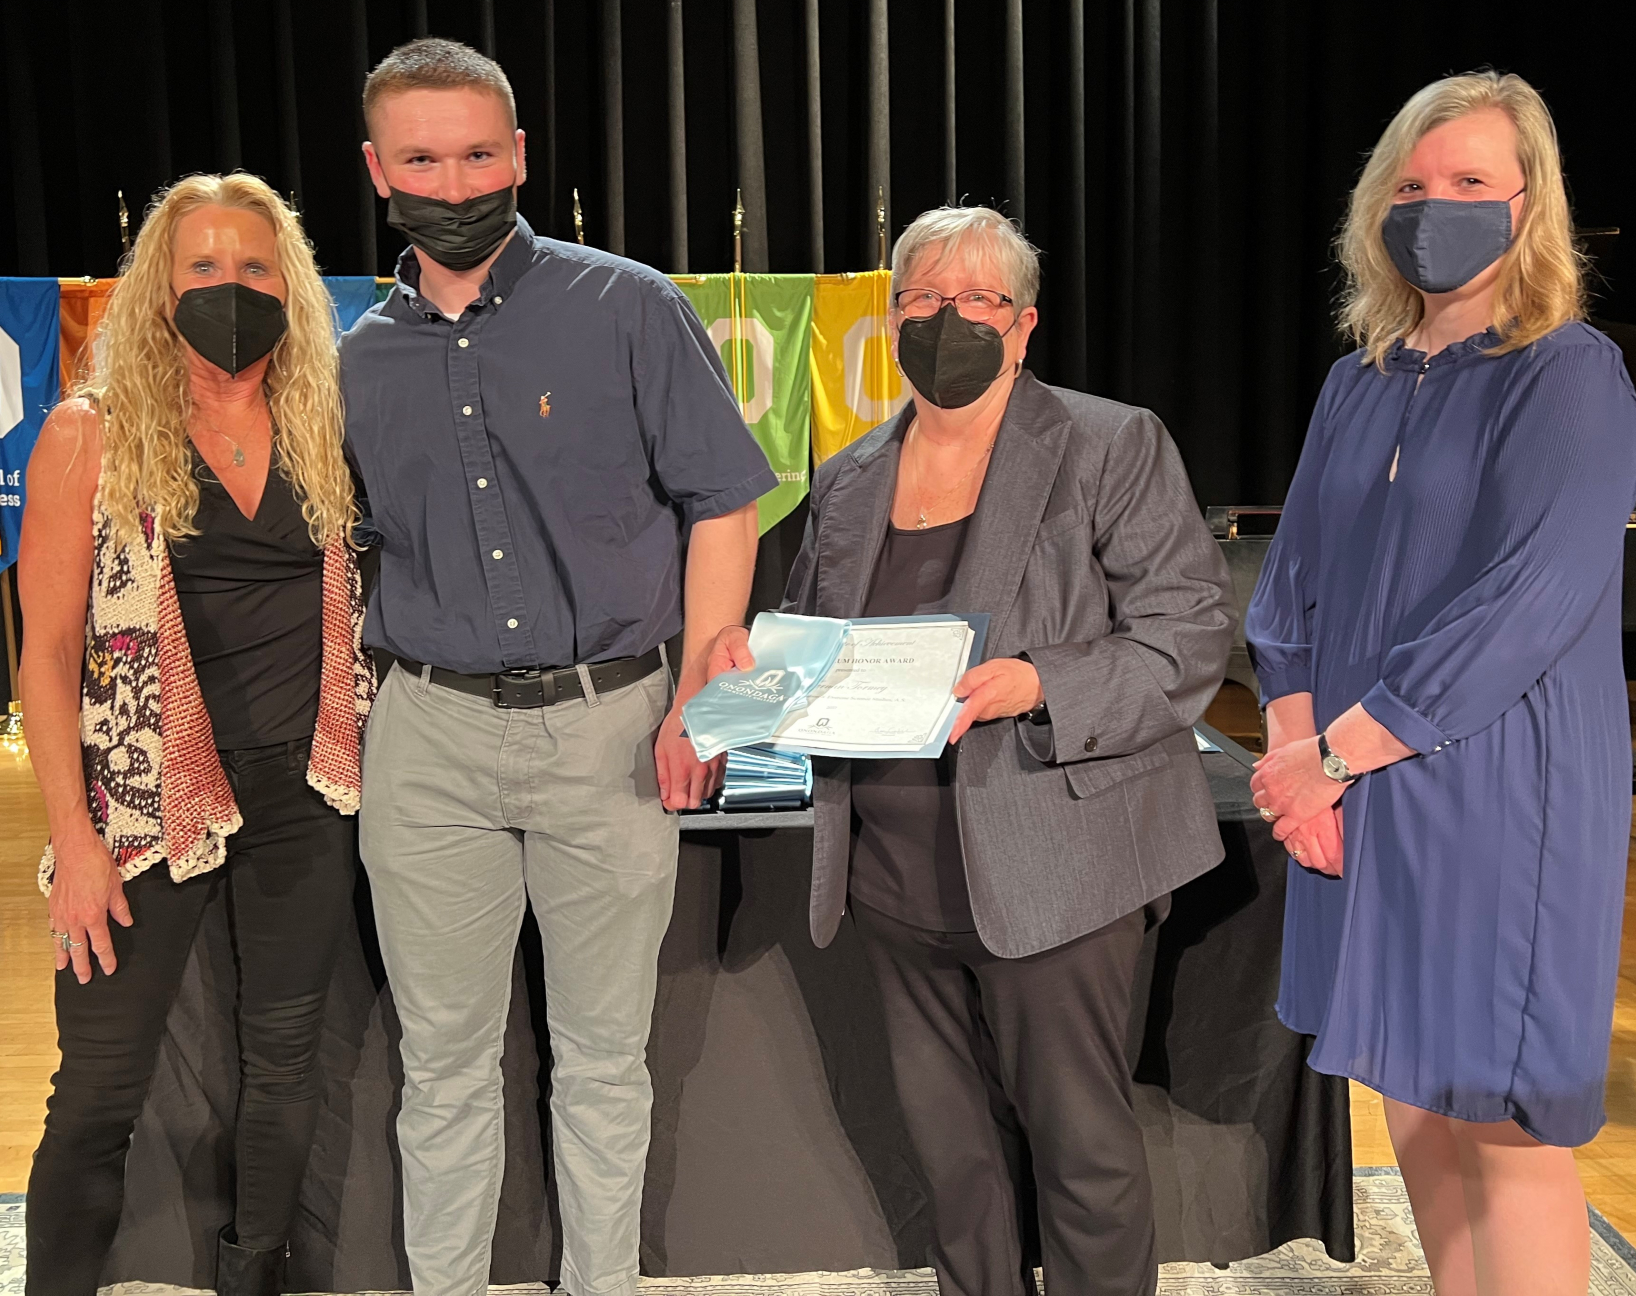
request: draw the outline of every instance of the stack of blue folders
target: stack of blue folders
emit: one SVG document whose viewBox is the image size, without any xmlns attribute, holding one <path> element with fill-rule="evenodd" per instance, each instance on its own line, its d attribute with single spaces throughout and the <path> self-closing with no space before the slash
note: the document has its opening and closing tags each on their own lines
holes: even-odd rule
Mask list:
<svg viewBox="0 0 1636 1296">
<path fill-rule="evenodd" d="M 778 752 L 762 744 L 728 750 L 723 785 L 720 796 L 720 809 L 726 811 L 749 808 L 793 809 L 802 807 L 810 801 L 812 789 L 812 770 L 810 758 L 806 754 Z"/>
</svg>

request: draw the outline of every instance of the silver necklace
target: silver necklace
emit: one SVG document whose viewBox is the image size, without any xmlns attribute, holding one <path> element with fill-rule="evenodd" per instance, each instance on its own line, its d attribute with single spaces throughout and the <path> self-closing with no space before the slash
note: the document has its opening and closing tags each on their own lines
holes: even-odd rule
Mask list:
<svg viewBox="0 0 1636 1296">
<path fill-rule="evenodd" d="M 242 448 L 237 441 L 228 434 L 207 421 L 206 429 L 228 441 L 232 448 L 232 462 L 235 467 L 244 467 L 246 463 L 246 458 Z"/>
</svg>

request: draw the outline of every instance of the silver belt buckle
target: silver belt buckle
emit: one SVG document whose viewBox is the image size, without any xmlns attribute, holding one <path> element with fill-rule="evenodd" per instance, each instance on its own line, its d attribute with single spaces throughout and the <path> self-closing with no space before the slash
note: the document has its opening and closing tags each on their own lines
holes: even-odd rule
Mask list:
<svg viewBox="0 0 1636 1296">
<path fill-rule="evenodd" d="M 554 704 L 556 700 L 555 673 L 532 669 L 514 669 L 495 674 L 492 678 L 492 703 L 498 709 L 536 709 Z"/>
</svg>

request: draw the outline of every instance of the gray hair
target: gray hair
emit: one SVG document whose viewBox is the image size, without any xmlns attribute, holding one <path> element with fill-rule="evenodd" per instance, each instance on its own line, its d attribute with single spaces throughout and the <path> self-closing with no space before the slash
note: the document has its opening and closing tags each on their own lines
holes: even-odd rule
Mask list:
<svg viewBox="0 0 1636 1296">
<path fill-rule="evenodd" d="M 972 285 L 976 287 L 1000 287 L 1011 296 L 1019 312 L 1036 303 L 1040 282 L 1039 250 L 1027 241 L 1014 221 L 989 207 L 944 206 L 923 213 L 908 226 L 897 241 L 892 258 L 892 293 L 905 287 L 909 272 L 930 256 L 933 267 L 982 239 L 981 252 L 991 258 L 1006 281 L 1004 285 Z"/>
</svg>

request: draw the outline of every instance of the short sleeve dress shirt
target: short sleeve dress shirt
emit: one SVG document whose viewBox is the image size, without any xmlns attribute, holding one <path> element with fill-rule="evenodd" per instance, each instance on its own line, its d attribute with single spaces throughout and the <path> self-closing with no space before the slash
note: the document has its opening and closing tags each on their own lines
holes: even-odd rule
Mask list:
<svg viewBox="0 0 1636 1296">
<path fill-rule="evenodd" d="M 368 610 L 365 642 L 411 659 L 469 673 L 603 661 L 643 654 L 681 629 L 682 534 L 691 524 L 732 512 L 778 485 L 740 416 L 718 354 L 685 296 L 657 271 L 601 251 L 538 237 L 519 216 L 517 232 L 501 252 L 476 299 L 453 321 L 419 293 L 419 259 L 406 249 L 392 294 L 360 319 L 343 341 L 341 365 L 348 451 L 366 491 L 367 529 L 381 548 L 381 571 Z"/>
</svg>

